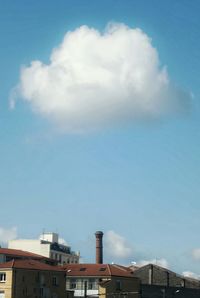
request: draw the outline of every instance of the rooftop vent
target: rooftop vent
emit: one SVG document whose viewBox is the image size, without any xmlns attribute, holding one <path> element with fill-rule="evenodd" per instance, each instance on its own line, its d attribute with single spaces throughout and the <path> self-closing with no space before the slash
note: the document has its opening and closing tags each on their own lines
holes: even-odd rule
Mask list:
<svg viewBox="0 0 200 298">
<path fill-rule="evenodd" d="M 98 270 L 101 271 L 105 271 L 107 269 L 104 267 L 102 267 Z"/>
</svg>

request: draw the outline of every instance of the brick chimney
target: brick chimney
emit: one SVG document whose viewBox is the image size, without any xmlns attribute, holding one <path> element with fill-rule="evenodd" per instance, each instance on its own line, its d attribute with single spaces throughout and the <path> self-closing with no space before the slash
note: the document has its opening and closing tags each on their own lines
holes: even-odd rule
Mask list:
<svg viewBox="0 0 200 298">
<path fill-rule="evenodd" d="M 102 242 L 103 237 L 103 233 L 102 231 L 98 231 L 95 233 L 96 239 L 96 264 L 102 264 L 103 262 L 103 240 Z"/>
</svg>

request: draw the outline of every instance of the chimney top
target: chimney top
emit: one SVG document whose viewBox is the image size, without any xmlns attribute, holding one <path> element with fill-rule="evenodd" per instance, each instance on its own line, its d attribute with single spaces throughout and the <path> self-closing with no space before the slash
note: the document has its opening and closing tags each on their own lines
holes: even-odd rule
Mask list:
<svg viewBox="0 0 200 298">
<path fill-rule="evenodd" d="M 100 235 L 98 236 L 103 236 L 103 232 L 101 231 L 96 231 L 95 235 L 97 236 Z"/>
</svg>

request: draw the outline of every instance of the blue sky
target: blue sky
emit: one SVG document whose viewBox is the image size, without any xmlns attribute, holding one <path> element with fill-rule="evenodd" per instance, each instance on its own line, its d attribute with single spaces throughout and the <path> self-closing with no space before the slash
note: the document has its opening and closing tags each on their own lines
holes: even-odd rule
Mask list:
<svg viewBox="0 0 200 298">
<path fill-rule="evenodd" d="M 96 1 L 21 1 L 0 1 L 0 32 L 1 38 L 0 57 L 1 61 L 0 76 L 0 200 L 1 204 L 0 215 L 1 220 L 0 225 L 2 229 L 11 229 L 17 226 L 17 236 L 21 238 L 38 236 L 44 228 L 48 231 L 58 231 L 76 250 L 80 250 L 85 261 L 94 261 L 94 235 L 95 230 L 112 231 L 125 238 L 125 245 L 133 251 L 129 256 L 122 258 L 116 254 L 114 258 L 107 253 L 106 261 L 125 262 L 166 258 L 171 269 L 181 272 L 188 270 L 199 274 L 200 253 L 195 259 L 193 250 L 200 248 L 199 231 L 200 189 L 199 191 L 200 163 L 199 149 L 200 145 L 200 114 L 199 99 L 200 39 L 199 0 L 149 1 L 120 1 L 116 0 Z M 188 94 L 193 94 L 189 108 L 186 112 L 171 114 L 154 121 L 130 121 L 124 125 L 119 121 L 118 125 L 102 127 L 94 132 L 78 133 L 57 131 L 51 121 L 41 113 L 34 112 L 34 107 L 19 96 L 14 109 L 9 109 L 9 99 L 11 91 L 20 81 L 20 70 L 22 66 L 28 67 L 34 59 L 49 65 L 49 58 L 54 48 L 61 44 L 66 32 L 73 31 L 83 24 L 103 32 L 109 22 L 123 23 L 130 28 L 139 28 L 152 40 L 152 44 L 158 53 L 161 67 L 165 65 L 169 76 L 173 84 Z"/>
</svg>

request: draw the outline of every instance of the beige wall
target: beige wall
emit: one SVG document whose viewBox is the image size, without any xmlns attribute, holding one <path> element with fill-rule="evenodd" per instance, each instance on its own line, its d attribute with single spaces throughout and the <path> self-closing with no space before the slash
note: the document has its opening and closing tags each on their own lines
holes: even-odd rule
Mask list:
<svg viewBox="0 0 200 298">
<path fill-rule="evenodd" d="M 8 248 L 14 249 L 18 249 L 30 252 L 41 255 L 46 257 L 50 257 L 50 245 L 49 243 L 40 245 L 42 244 L 41 243 L 40 239 L 33 240 L 29 239 L 21 239 L 17 240 L 12 240 L 8 242 Z"/>
<path fill-rule="evenodd" d="M 4 282 L 0 282 L 0 291 L 6 292 L 5 293 L 5 298 L 12 298 L 12 270 L 10 269 L 0 269 L 0 273 L 6 273 L 6 281 Z"/>
<path fill-rule="evenodd" d="M 73 293 L 69 293 L 68 296 L 66 291 L 65 272 L 47 271 L 36 270 L 20 269 L 6 269 L 4 270 L 0 270 L 1 273 L 6 273 L 6 282 L 0 282 L 0 291 L 5 291 L 5 298 L 15 298 L 40 297 L 41 291 L 43 291 L 43 297 L 50 298 L 54 297 L 57 298 L 66 298 L 67 296 L 71 297 Z M 53 284 L 53 278 L 57 277 L 58 284 L 56 285 Z"/>
</svg>

